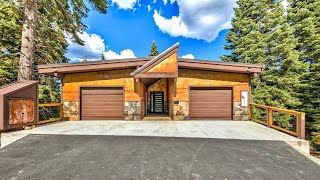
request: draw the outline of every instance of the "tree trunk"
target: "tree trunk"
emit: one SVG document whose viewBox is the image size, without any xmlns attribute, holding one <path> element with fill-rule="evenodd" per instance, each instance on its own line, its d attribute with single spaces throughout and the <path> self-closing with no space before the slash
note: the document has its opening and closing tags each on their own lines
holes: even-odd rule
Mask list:
<svg viewBox="0 0 320 180">
<path fill-rule="evenodd" d="M 20 57 L 18 76 L 18 81 L 31 80 L 33 80 L 34 68 L 33 64 L 34 60 L 35 46 L 35 36 L 36 32 L 37 14 L 37 0 L 26 0 L 24 10 L 24 18 L 22 30 Z"/>
</svg>

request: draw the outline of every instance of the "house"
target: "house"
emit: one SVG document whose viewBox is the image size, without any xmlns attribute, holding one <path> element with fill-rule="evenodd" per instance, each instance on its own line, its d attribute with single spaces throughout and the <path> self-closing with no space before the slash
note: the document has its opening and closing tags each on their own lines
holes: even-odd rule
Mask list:
<svg viewBox="0 0 320 180">
<path fill-rule="evenodd" d="M 162 53 L 155 57 L 123 59 L 119 60 L 108 60 L 92 62 L 85 62 L 65 64 L 41 65 L 38 67 L 39 73 L 53 76 L 60 77 L 62 82 L 62 101 L 64 109 L 64 117 L 70 120 L 141 120 L 147 117 L 164 117 L 174 120 L 202 119 L 209 120 L 246 120 L 248 115 L 248 104 L 250 101 L 250 80 L 252 76 L 261 72 L 262 68 L 260 65 L 237 63 L 208 61 L 178 58 L 179 42 Z"/>
</svg>

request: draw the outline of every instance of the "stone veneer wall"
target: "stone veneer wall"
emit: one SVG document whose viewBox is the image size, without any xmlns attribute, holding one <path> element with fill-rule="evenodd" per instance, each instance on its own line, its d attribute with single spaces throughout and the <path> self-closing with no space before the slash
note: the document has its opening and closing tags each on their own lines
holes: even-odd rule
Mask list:
<svg viewBox="0 0 320 180">
<path fill-rule="evenodd" d="M 244 121 L 242 120 L 247 120 L 249 119 L 248 114 L 248 107 L 242 107 L 240 106 L 240 102 L 234 102 L 234 115 L 233 119 L 235 120 Z"/>
<path fill-rule="evenodd" d="M 125 112 L 124 114 L 125 120 L 141 120 L 141 115 L 140 111 L 141 111 L 140 101 L 133 101 L 129 102 L 125 102 Z"/>
<path fill-rule="evenodd" d="M 189 102 L 185 101 L 177 101 L 175 102 L 174 103 L 174 118 L 172 119 L 177 120 L 188 120 L 189 118 Z"/>
<path fill-rule="evenodd" d="M 78 117 L 79 115 L 79 102 L 77 101 L 64 101 L 63 104 L 64 119 L 69 120 L 70 120 L 70 117 Z"/>
</svg>

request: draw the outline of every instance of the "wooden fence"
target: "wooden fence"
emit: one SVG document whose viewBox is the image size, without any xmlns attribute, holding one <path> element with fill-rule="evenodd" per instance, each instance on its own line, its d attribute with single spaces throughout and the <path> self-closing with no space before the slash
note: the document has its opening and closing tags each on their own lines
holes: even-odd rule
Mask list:
<svg viewBox="0 0 320 180">
<path fill-rule="evenodd" d="M 273 128 L 302 139 L 305 139 L 305 113 L 300 112 L 296 111 L 289 110 L 262 105 L 249 103 L 249 116 L 251 120 L 265 125 L 271 128 Z M 276 125 L 274 125 L 274 119 L 273 112 L 278 112 L 296 116 L 295 117 L 296 127 L 295 131 L 290 130 Z M 253 107 L 256 107 L 267 110 L 266 111 L 266 121 L 263 121 L 255 118 L 253 112 Z"/>
<path fill-rule="evenodd" d="M 40 109 L 41 108 L 60 107 L 59 108 L 59 117 L 55 117 L 51 118 L 49 117 L 48 119 L 40 120 L 39 121 L 37 124 L 42 124 L 52 122 L 63 120 L 63 104 L 61 103 L 51 103 L 49 104 L 41 104 L 37 105 L 39 106 L 39 114 L 40 116 L 42 112 L 43 113 Z M 52 112 L 49 111 L 49 116 L 52 115 Z"/>
</svg>

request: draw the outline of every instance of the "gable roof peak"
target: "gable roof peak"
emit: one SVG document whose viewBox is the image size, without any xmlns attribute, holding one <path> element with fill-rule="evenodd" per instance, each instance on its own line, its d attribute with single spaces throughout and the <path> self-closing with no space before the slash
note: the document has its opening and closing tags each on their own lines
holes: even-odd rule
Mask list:
<svg viewBox="0 0 320 180">
<path fill-rule="evenodd" d="M 156 62 L 160 59 L 167 56 L 168 54 L 172 54 L 178 51 L 178 49 L 180 45 L 180 43 L 178 42 L 176 43 L 157 56 L 153 57 L 153 59 L 152 59 L 136 70 L 129 75 L 134 76 L 136 75 L 142 71 L 148 68 L 151 68 L 156 65 Z"/>
</svg>

